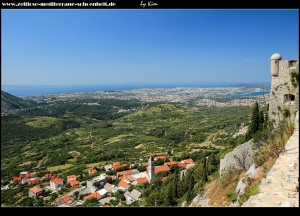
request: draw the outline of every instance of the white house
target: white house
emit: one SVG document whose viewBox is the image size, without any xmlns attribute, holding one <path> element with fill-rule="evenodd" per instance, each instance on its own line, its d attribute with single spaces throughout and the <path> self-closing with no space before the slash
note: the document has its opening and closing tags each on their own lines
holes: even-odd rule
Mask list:
<svg viewBox="0 0 300 216">
<path fill-rule="evenodd" d="M 63 186 L 63 179 L 61 178 L 53 178 L 55 179 L 51 179 L 50 182 L 50 186 L 51 188 L 56 189 Z"/>
</svg>

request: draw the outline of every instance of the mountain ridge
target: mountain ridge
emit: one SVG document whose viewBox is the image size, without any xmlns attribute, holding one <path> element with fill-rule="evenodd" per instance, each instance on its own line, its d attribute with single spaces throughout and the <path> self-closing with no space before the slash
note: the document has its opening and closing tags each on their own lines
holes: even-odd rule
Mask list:
<svg viewBox="0 0 300 216">
<path fill-rule="evenodd" d="M 30 100 L 25 100 L 10 94 L 2 90 L 1 91 L 1 113 L 8 113 L 11 111 L 17 110 L 25 108 L 30 108 L 36 105 L 36 104 L 34 101 Z"/>
</svg>

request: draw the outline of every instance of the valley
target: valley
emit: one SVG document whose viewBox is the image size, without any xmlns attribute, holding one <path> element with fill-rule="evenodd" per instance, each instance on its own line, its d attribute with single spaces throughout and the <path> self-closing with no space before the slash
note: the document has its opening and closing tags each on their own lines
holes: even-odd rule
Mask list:
<svg viewBox="0 0 300 216">
<path fill-rule="evenodd" d="M 201 170 L 203 166 L 203 157 L 213 154 L 216 160 L 226 151 L 244 142 L 243 134 L 233 139 L 233 135 L 241 129 L 241 125 L 248 125 L 251 113 L 251 106 L 233 106 L 215 107 L 199 106 L 187 103 L 149 102 L 143 107 L 139 100 L 98 99 L 87 97 L 75 97 L 67 101 L 57 100 L 52 97 L 51 102 L 40 104 L 41 108 L 2 116 L 1 127 L 2 132 L 1 141 L 1 185 L 7 185 L 13 177 L 24 171 L 33 172 L 41 179 L 45 174 L 51 173 L 64 179 L 69 175 L 76 175 L 81 183 L 91 178 L 88 174 L 89 170 L 96 169 L 100 172 L 115 175 L 118 170 L 112 171 L 105 171 L 104 167 L 117 161 L 123 164 L 136 164 L 141 167 L 147 167 L 147 162 L 149 155 L 158 156 L 163 155 L 167 156 L 168 160 L 179 161 L 190 158 L 195 162 L 195 170 Z M 209 160 L 206 164 L 210 167 L 207 174 L 211 175 L 218 170 L 218 163 Z M 195 180 L 194 184 L 201 180 L 201 173 Z M 200 192 L 203 182 L 194 190 Z M 180 202 L 180 197 L 185 197 L 183 192 L 175 203 Z M 130 111 L 120 112 L 121 107 Z M 44 201 L 44 205 L 50 205 L 48 201 Z M 173 167 L 171 174 L 175 172 Z M 114 184 L 118 185 L 118 180 Z M 44 181 L 43 185 L 48 185 Z"/>
</svg>

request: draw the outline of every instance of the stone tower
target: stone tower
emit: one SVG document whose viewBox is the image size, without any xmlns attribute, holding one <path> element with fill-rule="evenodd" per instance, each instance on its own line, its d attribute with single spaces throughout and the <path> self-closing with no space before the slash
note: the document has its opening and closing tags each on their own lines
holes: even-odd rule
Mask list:
<svg viewBox="0 0 300 216">
<path fill-rule="evenodd" d="M 291 119 L 294 119 L 296 112 L 299 108 L 299 80 L 297 79 L 299 75 L 299 60 L 283 60 L 280 54 L 276 53 L 271 56 L 271 76 L 272 74 L 269 108 L 269 119 L 274 122 L 275 127 L 278 125 L 279 121 L 285 119 L 289 112 Z M 297 72 L 296 76 L 293 75 Z"/>
<path fill-rule="evenodd" d="M 154 176 L 155 174 L 155 165 L 154 160 L 152 155 L 150 155 L 150 157 L 148 161 L 148 173 L 149 179 L 148 179 L 149 181 L 149 183 Z"/>
</svg>

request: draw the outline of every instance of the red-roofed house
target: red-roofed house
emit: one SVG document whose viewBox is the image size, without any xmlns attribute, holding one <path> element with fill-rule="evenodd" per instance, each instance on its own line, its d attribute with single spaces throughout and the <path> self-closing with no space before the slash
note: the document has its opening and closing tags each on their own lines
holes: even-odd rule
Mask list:
<svg viewBox="0 0 300 216">
<path fill-rule="evenodd" d="M 39 179 L 38 178 L 34 178 L 32 179 L 28 179 L 27 182 L 29 184 L 34 184 L 39 183 Z"/>
<path fill-rule="evenodd" d="M 117 170 L 115 169 L 120 168 L 121 165 L 120 162 L 113 162 L 113 165 L 112 170 Z"/>
<path fill-rule="evenodd" d="M 45 177 L 47 179 L 54 179 L 56 177 L 54 176 L 50 173 L 48 174 L 46 174 Z"/>
<path fill-rule="evenodd" d="M 36 173 L 28 173 L 23 177 L 28 179 L 35 178 L 36 177 Z"/>
<path fill-rule="evenodd" d="M 99 190 L 94 192 L 95 193 L 92 193 L 84 197 L 84 200 L 93 198 L 100 199 L 105 198 L 107 195 L 108 191 L 105 189 L 103 188 Z"/>
<path fill-rule="evenodd" d="M 11 185 L 13 183 L 20 183 L 22 181 L 22 177 L 18 176 L 20 177 L 15 177 L 10 181 Z"/>
<path fill-rule="evenodd" d="M 98 200 L 106 197 L 107 195 L 107 190 L 103 188 L 99 190 L 84 197 L 84 200 L 88 199 L 95 198 Z"/>
<path fill-rule="evenodd" d="M 95 192 L 93 193 L 91 193 L 91 194 L 84 197 L 84 200 L 88 199 L 95 198 L 98 200 L 100 199 L 101 195 L 99 193 Z"/>
<path fill-rule="evenodd" d="M 40 195 L 41 195 L 44 190 L 44 189 L 39 186 L 34 186 L 36 187 L 33 187 L 29 189 L 29 193 L 28 196 L 31 197 L 36 197 Z"/>
<path fill-rule="evenodd" d="M 51 188 L 56 189 L 63 186 L 63 179 L 61 178 L 55 178 L 50 180 L 50 184 Z"/>
<path fill-rule="evenodd" d="M 17 177 L 15 177 L 9 182 L 11 183 L 15 183 L 24 184 L 28 182 L 30 180 L 32 180 L 34 182 L 33 180 L 37 181 L 35 180 L 36 175 L 37 174 L 33 173 L 26 172 L 26 174 L 24 173 L 25 174 L 21 174 Z"/>
<path fill-rule="evenodd" d="M 169 162 L 165 162 L 164 165 L 172 166 L 173 165 L 177 165 L 179 163 L 175 161 L 171 161 Z"/>
<path fill-rule="evenodd" d="M 93 170 L 89 170 L 89 175 L 92 175 L 98 172 L 96 169 L 91 169 Z"/>
<path fill-rule="evenodd" d="M 66 195 L 56 200 L 56 204 L 59 205 L 65 204 L 67 202 L 71 200 L 71 197 L 68 195 Z"/>
<path fill-rule="evenodd" d="M 186 168 L 187 165 L 184 163 L 179 163 L 177 164 L 179 167 Z"/>
<path fill-rule="evenodd" d="M 156 175 L 157 173 L 165 171 L 170 172 L 170 168 L 168 166 L 164 165 L 160 166 L 156 166 L 154 170 L 155 172 Z"/>
<path fill-rule="evenodd" d="M 118 184 L 118 186 L 124 190 L 128 188 L 130 184 L 131 183 L 127 180 L 121 180 Z"/>
<path fill-rule="evenodd" d="M 124 175 L 133 173 L 133 170 L 127 170 L 125 171 L 117 172 L 116 174 L 117 178 L 119 178 L 123 176 Z"/>
<path fill-rule="evenodd" d="M 120 166 L 122 164 L 119 162 L 113 162 L 113 166 Z"/>
<path fill-rule="evenodd" d="M 148 182 L 148 179 L 146 177 L 142 177 L 137 179 L 136 180 L 138 184 L 142 184 Z"/>
<path fill-rule="evenodd" d="M 74 180 L 76 180 L 77 176 L 76 178 L 76 175 L 69 175 L 71 176 L 67 176 L 67 182 Z"/>
<path fill-rule="evenodd" d="M 170 172 L 171 170 L 167 165 L 164 165 L 160 166 L 155 166 L 154 169 L 154 173 L 155 175 L 159 173 L 160 172 Z M 145 172 L 146 172 L 149 177 L 148 180 L 148 183 L 151 179 L 149 175 L 149 167 L 147 167 Z"/>
<path fill-rule="evenodd" d="M 70 184 L 71 187 L 72 185 L 72 187 L 76 185 L 79 185 L 80 183 L 80 182 L 76 180 L 72 180 L 67 183 Z"/>
<path fill-rule="evenodd" d="M 194 163 L 193 159 L 189 158 L 189 159 L 182 160 L 181 163 L 189 164 Z"/>
<path fill-rule="evenodd" d="M 113 165 L 112 170 L 115 170 L 122 167 L 126 167 L 128 165 L 126 164 L 122 164 L 121 166 L 120 162 L 114 162 Z"/>
<path fill-rule="evenodd" d="M 157 161 L 158 159 L 165 160 L 167 157 L 164 155 L 160 156 L 158 156 L 154 158 L 154 161 Z"/>
</svg>

